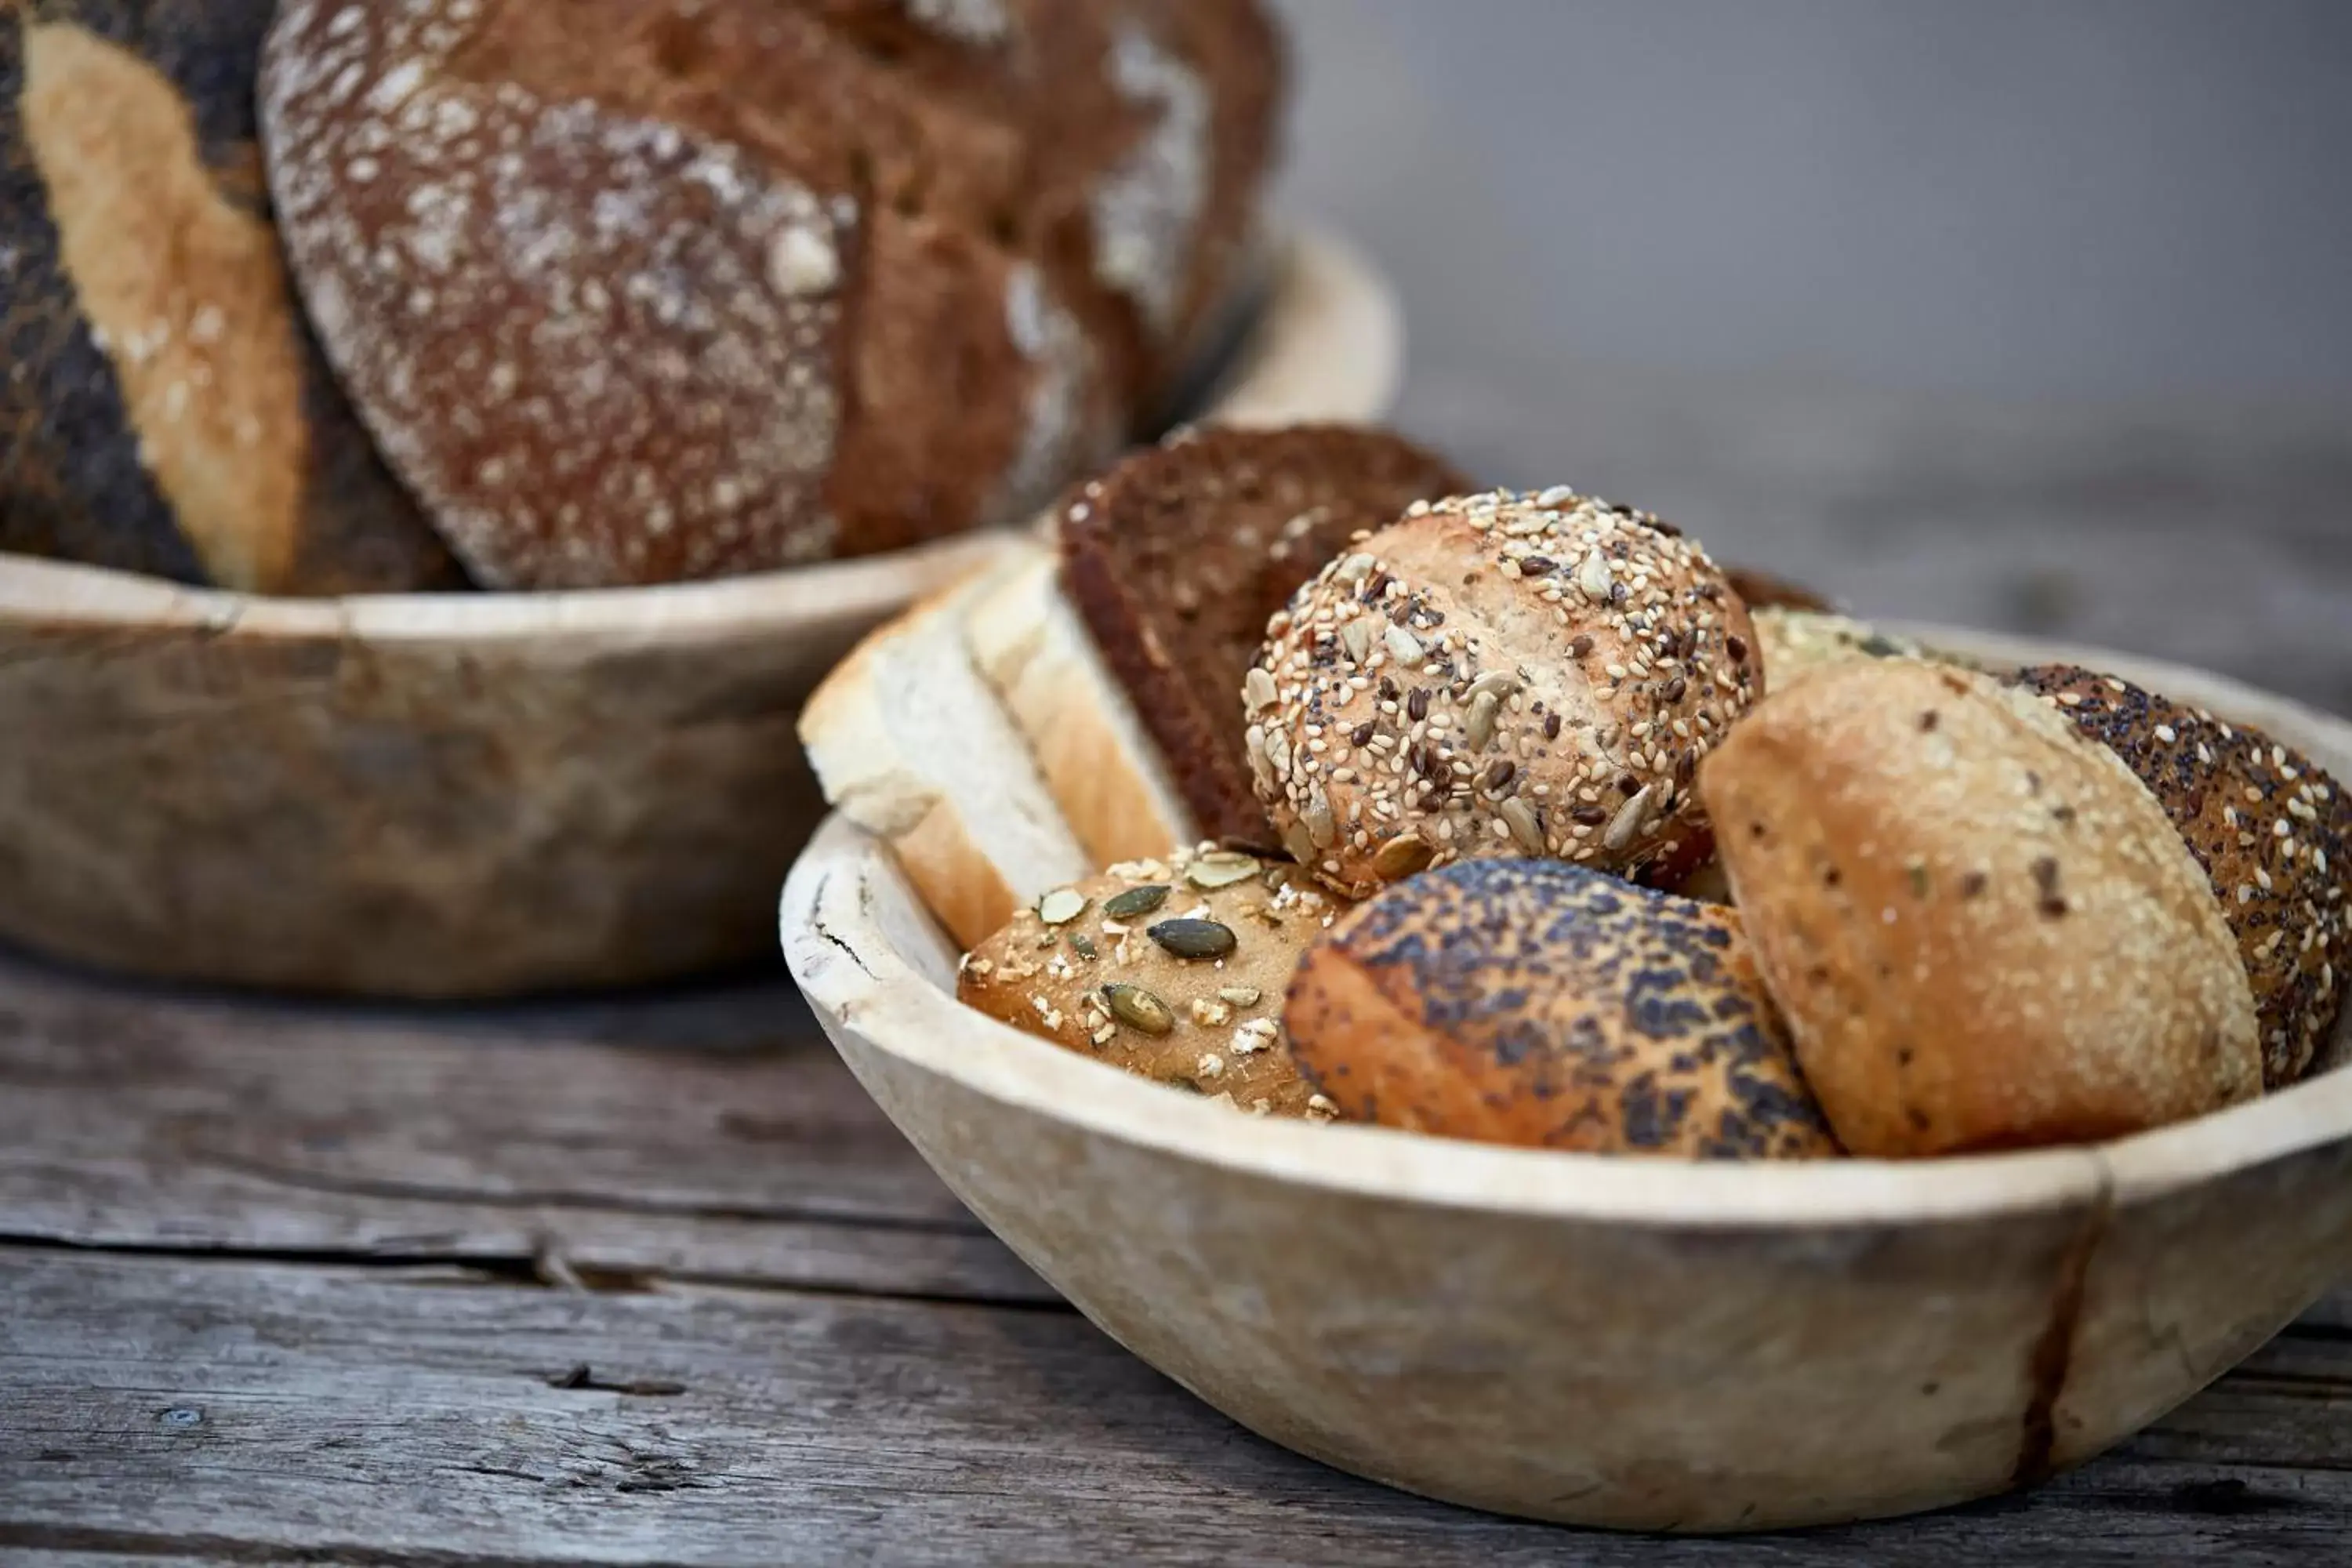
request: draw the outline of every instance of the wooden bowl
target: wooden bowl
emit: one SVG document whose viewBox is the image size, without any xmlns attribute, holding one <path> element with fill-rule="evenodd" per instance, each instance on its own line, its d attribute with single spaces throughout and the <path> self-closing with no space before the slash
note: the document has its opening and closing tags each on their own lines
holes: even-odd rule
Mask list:
<svg viewBox="0 0 2352 1568">
<path fill-rule="evenodd" d="M 470 997 L 643 982 L 772 956 L 773 892 L 824 809 L 793 728 L 803 699 L 862 633 L 917 596 L 954 578 L 997 542 L 968 536 L 907 552 L 724 581 L 618 591 L 275 599 L 204 591 L 111 571 L 0 554 L 0 937 L 50 955 L 146 975 L 305 991 L 422 997 Z M 1298 234 L 1275 254 L 1268 293 L 1201 415 L 1221 422 L 1379 419 L 1390 406 L 1402 363 L 1399 319 L 1383 279 L 1331 237 Z"/>
<path fill-rule="evenodd" d="M 2336 1070 L 2225 1113 L 2103 1146 L 1946 1160 L 1738 1165 L 1504 1149 L 1376 1129 L 1254 1120 L 1050 1046 L 962 1008 L 952 999 L 953 954 L 875 841 L 836 818 L 794 867 L 781 916 L 788 962 L 834 1042 L 863 1084 L 960 1197 L 1027 1262 L 1122 1344 L 1255 1432 L 1340 1468 L 1431 1497 L 1520 1516 L 1618 1528 L 1715 1532 L 1901 1515 L 2027 1485 L 2102 1451 L 2189 1397 L 2292 1321 L 2352 1265 L 2352 1072 Z M 2209 676 L 2128 658 L 1928 629 L 1915 636 L 1997 659 L 2074 658 L 2263 726 L 2352 779 L 2352 726 Z"/>
</svg>

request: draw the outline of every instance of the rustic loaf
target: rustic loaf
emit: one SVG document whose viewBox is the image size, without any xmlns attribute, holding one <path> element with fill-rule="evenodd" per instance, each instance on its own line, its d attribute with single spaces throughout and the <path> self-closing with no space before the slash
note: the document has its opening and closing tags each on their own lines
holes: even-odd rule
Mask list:
<svg viewBox="0 0 2352 1568">
<path fill-rule="evenodd" d="M 462 586 L 457 563 L 380 459 L 327 372 L 292 298 L 259 174 L 252 97 L 269 0 L 38 0 L 0 7 L 0 549 L 263 594 L 327 594 Z"/>
<path fill-rule="evenodd" d="M 1565 1150 L 1724 1158 L 1806 1157 L 1839 1152 L 1795 1065 L 1787 1034 L 1761 982 L 1737 915 L 1555 861 L 1487 860 L 1459 863 L 1391 889 L 1345 919 L 1310 950 L 1291 987 L 1285 1016 L 1300 1068 L 1344 1117 L 1445 1136 Z"/>
<path fill-rule="evenodd" d="M 1335 425 L 1270 429 L 1214 428 L 1181 432 L 1156 448 L 1133 454 L 1066 497 L 1055 514 L 1066 587 L 1204 834 L 1272 847 L 1273 836 L 1252 789 L 1240 708 L 1242 685 L 1272 617 L 1297 589 L 1360 532 L 1388 527 L 1411 504 L 1468 489 L 1468 480 L 1438 458 L 1385 431 Z"/>
<path fill-rule="evenodd" d="M 1559 489 L 1538 493 L 1493 493 L 1421 505 L 1326 568 L 1271 622 L 1265 650 L 1245 679 L 1248 747 L 1257 795 L 1292 853 L 1334 889 L 1358 898 L 1431 865 L 1482 856 L 1553 856 L 1615 873 L 1679 879 L 1706 858 L 1706 825 L 1692 784 L 1698 763 L 1763 689 L 1748 614 L 1703 551 L 1662 520 Z"/>
<path fill-rule="evenodd" d="M 1926 657 L 1925 650 L 1910 639 L 1890 636 L 1867 624 L 1838 615 L 1779 606 L 1751 607 L 1751 617 L 1759 643 L 1768 689 L 1780 690 L 1813 669 L 1873 658 Z"/>
<path fill-rule="evenodd" d="M 2026 668 L 2016 680 L 2116 753 L 2164 807 L 2208 879 L 2238 943 L 2260 1017 L 2266 1087 L 2278 1088 L 2301 1077 L 2330 1037 L 2344 1003 L 2336 968 L 2352 951 L 2346 888 L 2352 879 L 2352 807 L 2337 783 L 2309 759 L 2257 731 L 2166 699 L 2111 676 L 2071 665 Z"/>
<path fill-rule="evenodd" d="M 2037 700 L 1980 674 L 1901 658 L 1825 668 L 1766 699 L 1702 764 L 1699 780 L 1742 916 L 1772 992 L 1790 1023 L 1802 1070 L 1845 1148 L 1870 1156 L 1928 1155 L 2112 1138 L 2213 1110 L 2260 1093 L 2263 1078 L 2252 994 L 2233 940 L 2203 876 L 2148 790 L 2113 755 Z"/>
<path fill-rule="evenodd" d="M 1312 889 L 1287 865 L 1208 847 L 1120 864 L 1048 893 L 968 955 L 960 970 L 958 997 L 973 1007 L 1041 1037 L 1160 1082 L 1223 1099 L 1250 1112 L 1331 1120 L 1332 1110 L 1298 1074 L 1279 1023 L 1285 990 L 1306 944 L 1328 926 L 1340 906 Z"/>
<path fill-rule="evenodd" d="M 1050 551 L 1041 549 L 974 606 L 968 625 L 977 665 L 1026 742 L 1048 788 L 1072 830 L 1095 864 L 1143 858 L 1173 843 L 1198 842 L 1200 830 L 1150 734 L 1061 588 L 1058 565 Z"/>
<path fill-rule="evenodd" d="M 1255 0 L 1039 0 L 944 5 L 897 0 L 595 0 L 480 6 L 468 0 L 287 0 L 268 42 L 260 95 L 268 168 L 296 273 L 328 353 L 387 456 L 481 579 L 506 587 L 581 586 L 700 577 L 886 549 L 1032 511 L 1077 468 L 1105 455 L 1234 281 L 1272 136 L 1281 58 Z"/>
<path fill-rule="evenodd" d="M 800 734 L 828 804 L 885 841 L 936 919 L 967 949 L 1003 925 L 1023 904 L 1084 874 L 1089 862 L 1066 826 L 1024 747 L 970 660 L 965 621 L 973 605 L 1000 581 L 1001 567 L 986 571 L 913 607 L 870 635 L 827 677 L 802 714 Z"/>
</svg>

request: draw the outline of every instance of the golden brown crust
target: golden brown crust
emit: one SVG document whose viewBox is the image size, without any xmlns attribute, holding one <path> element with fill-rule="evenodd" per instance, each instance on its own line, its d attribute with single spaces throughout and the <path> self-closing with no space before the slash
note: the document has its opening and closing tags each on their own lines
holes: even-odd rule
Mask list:
<svg viewBox="0 0 2352 1568">
<path fill-rule="evenodd" d="M 2352 870 L 2352 807 L 2339 784 L 2308 758 L 2252 728 L 2231 724 L 2102 673 L 2074 666 L 2039 666 L 2018 672 L 2017 681 L 2114 751 L 2157 797 L 2203 870 L 2238 942 L 2260 1016 L 2266 1087 L 2277 1088 L 2300 1079 L 2331 1035 L 2344 1001 L 2336 970 L 2352 950 L 2347 888 Z"/>
<path fill-rule="evenodd" d="M 2252 997 L 2234 942 L 2200 873 L 2155 800 L 2122 763 L 2036 700 L 1980 675 L 1903 658 L 1824 669 L 1763 701 L 1701 767 L 1700 783 L 1759 963 L 1790 1025 L 1801 1066 L 1843 1143 L 1857 1155 L 1920 1155 L 2108 1138 L 2196 1115 L 2260 1093 L 2262 1073 Z"/>
<path fill-rule="evenodd" d="M 1160 1082 L 1230 1101 L 1244 1111 L 1329 1121 L 1332 1110 L 1298 1074 L 1280 1025 L 1284 993 L 1301 952 L 1343 907 L 1306 885 L 1291 866 L 1232 853 L 1181 851 L 1160 859 L 1123 864 L 1047 894 L 968 954 L 959 973 L 959 1000 L 1025 1032 Z"/>
<path fill-rule="evenodd" d="M 1214 428 L 1182 432 L 1157 447 L 1132 455 L 1066 496 L 1056 515 L 1065 583 L 1095 642 L 1128 692 L 1205 835 L 1272 847 L 1275 841 L 1252 789 L 1239 710 L 1241 686 L 1273 616 L 1305 581 L 1362 531 L 1389 526 L 1409 504 L 1467 488 L 1461 475 L 1433 454 L 1381 430 L 1338 426 L 1300 426 L 1279 429 Z"/>
<path fill-rule="evenodd" d="M 1737 916 L 1559 862 L 1481 860 L 1420 876 L 1358 909 L 1311 950 L 1293 984 L 1286 1014 L 1301 1068 L 1348 1118 L 1447 1136 L 1555 1149 L 1720 1158 L 1795 1158 L 1838 1152 L 1793 1061 L 1786 1030 L 1763 986 Z"/>
<path fill-rule="evenodd" d="M 1357 897 L 1430 865 L 1481 857 L 1545 855 L 1629 876 L 1662 861 L 1682 874 L 1704 860 L 1702 816 L 1692 784 L 1698 761 L 1761 691 L 1760 665 L 1747 612 L 1704 552 L 1660 519 L 1559 489 L 1489 494 L 1423 505 L 1324 569 L 1271 624 L 1265 650 L 1244 682 L 1255 787 L 1287 847 L 1330 887 Z"/>
<path fill-rule="evenodd" d="M 271 169 L 291 256 L 325 345 L 390 458 L 481 576 L 504 586 L 579 586 L 701 577 L 885 549 L 1029 512 L 1073 471 L 1106 455 L 1182 335 L 1194 292 L 1231 248 L 1202 237 L 1250 205 L 1273 112 L 1263 69 L 1239 86 L 1242 121 L 1227 124 L 1213 70 L 1251 55 L 1230 36 L 1264 24 L 1248 0 L 1179 9 L 1143 0 L 1037 0 L 940 7 L 887 0 L 462 5 L 456 0 L 289 0 L 272 34 L 262 92 Z"/>
</svg>

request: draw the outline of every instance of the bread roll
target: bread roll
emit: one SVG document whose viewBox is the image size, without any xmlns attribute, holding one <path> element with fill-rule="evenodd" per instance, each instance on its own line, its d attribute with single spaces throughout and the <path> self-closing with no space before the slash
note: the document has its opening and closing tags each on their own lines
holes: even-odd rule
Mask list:
<svg viewBox="0 0 2352 1568">
<path fill-rule="evenodd" d="M 1763 987 L 1737 916 L 1557 861 L 1489 860 L 1457 864 L 1392 888 L 1347 918 L 1310 951 L 1291 987 L 1286 1016 L 1300 1067 L 1345 1117 L 1445 1136 L 1559 1149 L 1714 1158 L 1802 1157 L 1838 1152 L 1795 1067 L 1785 1029 Z"/>
<path fill-rule="evenodd" d="M 1827 615 L 1836 612 L 1832 602 L 1809 587 L 1753 568 L 1727 564 L 1724 569 L 1727 581 L 1753 616 L 1767 608 Z"/>
<path fill-rule="evenodd" d="M 1842 616 L 1775 606 L 1751 607 L 1751 616 L 1759 642 L 1768 689 L 1782 689 L 1811 669 L 1882 658 L 1927 658 L 1925 650 L 1910 639 L 1889 636 L 1866 624 Z"/>
<path fill-rule="evenodd" d="M 1333 1110 L 1298 1074 L 1279 1023 L 1285 989 L 1307 942 L 1328 926 L 1340 906 L 1311 888 L 1292 866 L 1209 848 L 1122 864 L 1051 892 L 968 955 L 960 972 L 958 997 L 971 1006 L 1041 1037 L 1160 1082 L 1230 1100 L 1238 1110 L 1329 1121 Z"/>
<path fill-rule="evenodd" d="M 2261 1026 L 2265 1085 L 2274 1089 L 2300 1079 L 2332 1034 L 2344 1000 L 2336 966 L 2352 950 L 2347 888 L 2352 878 L 2352 805 L 2336 782 L 2309 759 L 2250 727 L 2232 725 L 2102 673 L 2063 665 L 2028 668 L 2016 678 L 2087 734 L 2108 745 L 2156 795 L 2206 876 L 2233 933 L 2252 986 Z"/>
<path fill-rule="evenodd" d="M 272 595 L 462 587 L 454 560 L 381 462 L 328 374 L 293 301 L 258 174 L 252 96 L 268 0 L 226 0 L 206 5 L 82 0 L 0 7 L 0 549 Z"/>
<path fill-rule="evenodd" d="M 1268 149 L 1281 66 L 1272 34 L 1252 0 L 1068 0 L 912 5 L 898 0 L 578 0 L 480 5 L 469 0 L 286 0 L 270 39 L 260 92 L 269 169 L 295 269 L 329 354 L 389 458 L 482 580 L 505 587 L 591 586 L 702 577 L 884 549 L 1031 512 L 1074 471 L 1105 454 L 1232 284 Z"/>
<path fill-rule="evenodd" d="M 1469 482 L 1437 457 L 1381 430 L 1333 426 L 1181 431 L 1156 449 L 1133 454 L 1066 499 L 1056 514 L 1065 584 L 1104 659 L 1124 687 L 1204 835 L 1272 847 L 1276 840 L 1253 791 L 1239 707 L 1242 686 L 1272 617 L 1297 588 L 1360 532 L 1387 527 L 1412 503 L 1466 489 Z"/>
<path fill-rule="evenodd" d="M 2236 945 L 2203 877 L 2154 798 L 2120 762 L 2040 702 L 1981 675 L 1902 658 L 1824 668 L 1760 703 L 1701 766 L 1700 780 L 1739 908 L 1767 980 L 1789 1020 L 1803 1070 L 1843 1146 L 1864 1156 L 1927 1155 L 2112 1138 L 2210 1110 L 2260 1093 L 2262 1076 L 2252 994 Z"/>
<path fill-rule="evenodd" d="M 1761 691 L 1760 665 L 1747 612 L 1703 551 L 1659 519 L 1558 489 L 1490 494 L 1423 505 L 1325 569 L 1272 621 L 1264 652 L 1245 681 L 1249 749 L 1257 793 L 1287 846 L 1331 888 L 1359 898 L 1427 866 L 1475 857 L 1549 855 L 1628 876 L 1672 860 L 1679 876 L 1703 862 L 1705 826 L 1692 784 L 1697 763 Z"/>
<path fill-rule="evenodd" d="M 828 804 L 886 842 L 934 917 L 967 949 L 1004 924 L 1024 903 L 1083 874 L 1088 862 L 1065 825 L 1025 748 L 970 660 L 965 621 L 973 605 L 1000 581 L 1001 566 L 933 596 L 873 632 L 826 678 L 803 711 L 798 730 Z"/>
</svg>

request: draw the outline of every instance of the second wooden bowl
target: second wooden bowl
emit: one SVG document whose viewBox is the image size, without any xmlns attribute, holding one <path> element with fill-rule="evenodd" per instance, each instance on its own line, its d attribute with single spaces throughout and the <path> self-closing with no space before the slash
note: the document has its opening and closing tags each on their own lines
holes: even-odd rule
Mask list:
<svg viewBox="0 0 2352 1568">
<path fill-rule="evenodd" d="M 773 891 L 823 810 L 793 727 L 806 695 L 859 636 L 899 607 L 964 572 L 994 541 L 970 537 L 901 552 L 719 582 L 617 591 L 278 599 L 185 589 L 158 579 L 0 555 L 0 937 L 49 955 L 144 975 L 300 991 L 417 997 L 473 997 L 646 982 L 772 956 Z M 1268 296 L 1197 415 L 1224 423 L 1379 419 L 1400 374 L 1401 327 L 1385 283 L 1349 247 L 1309 232 L 1276 250 Z"/>
<path fill-rule="evenodd" d="M 2032 1484 L 2135 1433 L 2246 1356 L 2352 1268 L 2352 1072 L 2336 1070 L 2231 1111 L 2108 1145 L 1904 1163 L 1848 1160 L 1745 1165 L 1503 1149 L 1375 1129 L 1253 1120 L 1035 1040 L 960 1006 L 952 997 L 955 957 L 877 842 L 836 818 L 797 864 L 783 898 L 782 938 L 794 975 L 859 1080 L 961 1199 L 1029 1264 L 1122 1344 L 1254 1431 L 1342 1468 L 1433 1498 L 1540 1519 L 1640 1530 L 1741 1531 L 1901 1514 Z M 2352 778 L 2352 727 L 2218 679 L 2105 655 L 1929 631 L 1929 642 L 2011 662 L 2070 657 L 2262 726 Z M 2350 1019 L 2326 1066 L 2341 1068 Z"/>
</svg>

